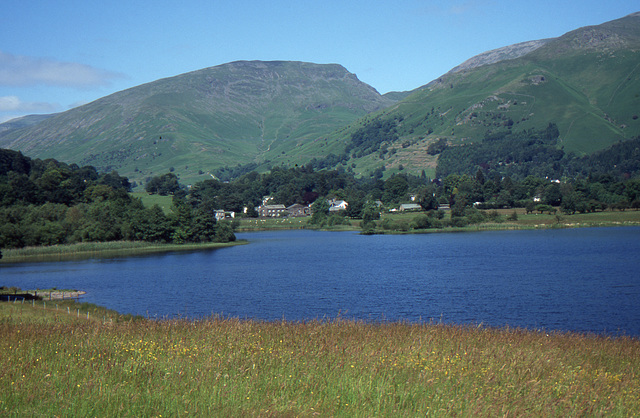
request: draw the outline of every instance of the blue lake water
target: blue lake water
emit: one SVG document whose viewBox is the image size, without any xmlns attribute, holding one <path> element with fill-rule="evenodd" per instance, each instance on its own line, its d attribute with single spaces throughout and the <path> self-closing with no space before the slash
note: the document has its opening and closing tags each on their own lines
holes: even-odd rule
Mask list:
<svg viewBox="0 0 640 418">
<path fill-rule="evenodd" d="M 370 320 L 393 320 L 477 324 L 640 336 L 640 227 L 621 227 L 526 231 L 507 231 L 413 235 L 384 235 L 364 236 L 351 232 L 286 231 L 237 234 L 238 238 L 248 240 L 251 244 L 216 250 L 104 259 L 0 265 L 0 285 L 33 288 L 74 288 L 88 291 L 83 300 L 120 311 L 154 318 L 175 317 L 205 317 L 215 314 L 242 318 L 302 320 L 342 317 Z"/>
</svg>

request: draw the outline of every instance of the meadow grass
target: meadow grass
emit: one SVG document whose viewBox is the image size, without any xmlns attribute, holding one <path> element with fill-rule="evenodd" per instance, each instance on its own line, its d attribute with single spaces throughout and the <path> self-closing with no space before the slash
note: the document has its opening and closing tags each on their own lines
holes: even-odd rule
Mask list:
<svg viewBox="0 0 640 418">
<path fill-rule="evenodd" d="M 557 416 L 636 416 L 640 414 L 640 341 L 632 337 L 609 338 L 603 336 L 456 325 L 364 322 L 340 319 L 302 322 L 267 322 L 216 317 L 202 320 L 151 320 L 126 317 L 89 305 L 90 317 L 60 308 L 26 303 L 0 303 L 1 358 L 0 381 L 0 416 L 327 416 L 350 417 L 389 416 L 485 416 L 510 415 Z"/>
<path fill-rule="evenodd" d="M 173 196 L 169 195 L 167 196 L 163 196 L 156 194 L 150 194 L 147 192 L 134 192 L 130 194 L 136 198 L 140 198 L 144 206 L 149 208 L 155 206 L 153 205 L 158 205 L 163 211 L 167 215 L 173 212 Z"/>
</svg>

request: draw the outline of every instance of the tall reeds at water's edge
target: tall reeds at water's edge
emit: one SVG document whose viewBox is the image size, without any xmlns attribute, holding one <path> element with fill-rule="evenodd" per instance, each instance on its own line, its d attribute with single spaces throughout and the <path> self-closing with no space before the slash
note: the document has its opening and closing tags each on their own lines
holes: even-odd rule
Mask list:
<svg viewBox="0 0 640 418">
<path fill-rule="evenodd" d="M 236 245 L 244 244 L 247 242 L 239 240 L 229 243 L 174 244 L 151 243 L 139 241 L 90 242 L 65 245 L 60 245 L 37 247 L 28 247 L 17 249 L 2 249 L 3 258 L 0 262 L 17 262 L 37 260 L 60 260 L 72 258 L 78 258 L 100 256 L 123 256 L 139 254 L 164 252 L 173 251 L 188 251 L 219 248 Z"/>
<path fill-rule="evenodd" d="M 14 415 L 117 416 L 176 416 L 183 415 L 212 416 L 406 416 L 444 415 L 483 416 L 509 415 L 558 416 L 595 415 L 640 416 L 640 341 L 633 337 L 608 338 L 604 336 L 451 325 L 320 320 L 304 322 L 267 322 L 218 317 L 201 320 L 180 319 L 159 321 L 124 317 L 88 304 L 84 306 L 91 314 L 76 313 L 76 304 L 69 309 L 36 303 L 0 303 L 0 414 Z"/>
</svg>

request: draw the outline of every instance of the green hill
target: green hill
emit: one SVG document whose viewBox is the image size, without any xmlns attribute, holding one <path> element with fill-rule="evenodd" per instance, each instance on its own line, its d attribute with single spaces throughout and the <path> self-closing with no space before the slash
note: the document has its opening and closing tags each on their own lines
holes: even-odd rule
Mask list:
<svg viewBox="0 0 640 418">
<path fill-rule="evenodd" d="M 495 134 L 545 129 L 551 123 L 556 124 L 560 134 L 557 147 L 583 156 L 605 148 L 619 141 L 637 137 L 640 131 L 640 12 L 602 25 L 578 29 L 558 38 L 516 45 L 480 55 L 415 91 L 404 99 L 384 110 L 368 115 L 331 138 L 350 152 L 343 164 L 363 174 L 383 165 L 389 172 L 403 168 L 411 170 L 434 170 L 437 157 L 426 152 L 428 146 L 443 137 L 450 145 L 473 143 Z M 373 153 L 352 153 L 350 142 L 363 130 L 371 132 L 373 126 L 394 123 L 394 137 L 380 138 L 380 147 Z M 340 154 L 341 150 L 336 145 L 334 153 Z M 307 144 L 312 150 L 315 144 Z"/>
<path fill-rule="evenodd" d="M 388 106 L 394 101 L 383 96 L 338 64 L 322 65 L 298 62 L 279 62 L 241 61 L 204 69 L 156 81 L 113 94 L 83 106 L 50 117 L 40 123 L 0 133 L 0 146 L 19 150 L 32 157 L 51 157 L 70 162 L 93 165 L 102 170 L 116 169 L 136 180 L 173 168 L 185 178 L 196 178 L 212 168 L 259 160 L 281 146 L 278 142 L 294 139 L 301 140 L 318 138 L 372 111 Z"/>
<path fill-rule="evenodd" d="M 240 61 L 163 79 L 114 94 L 35 123 L 0 125 L 0 146 L 18 150 L 32 157 L 51 157 L 72 163 L 93 165 L 102 171 L 116 169 L 136 182 L 172 170 L 186 183 L 201 180 L 214 170 L 229 166 L 227 173 L 242 172 L 238 165 L 260 170 L 276 165 L 303 165 L 313 162 L 320 167 L 341 167 L 365 175 L 386 170 L 387 174 L 404 170 L 435 175 L 439 148 L 479 142 L 488 137 L 526 138 L 526 132 L 542 131 L 552 124 L 559 130 L 554 146 L 563 151 L 585 156 L 640 135 L 640 12 L 620 19 L 572 31 L 558 38 L 526 42 L 489 51 L 470 59 L 433 81 L 410 92 L 394 92 L 381 95 L 338 64 L 321 65 L 297 62 Z"/>
</svg>

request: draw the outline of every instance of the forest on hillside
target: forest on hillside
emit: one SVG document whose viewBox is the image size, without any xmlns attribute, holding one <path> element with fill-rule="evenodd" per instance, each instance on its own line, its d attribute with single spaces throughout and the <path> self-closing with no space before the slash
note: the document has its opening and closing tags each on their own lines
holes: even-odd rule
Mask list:
<svg viewBox="0 0 640 418">
<path fill-rule="evenodd" d="M 287 206 L 297 203 L 305 205 L 329 199 L 340 199 L 349 202 L 347 210 L 336 216 L 344 216 L 355 219 L 364 219 L 373 202 L 380 201 L 387 210 L 410 201 L 417 203 L 426 211 L 435 211 L 440 205 L 447 204 L 452 208 L 452 214 L 458 225 L 468 221 L 483 221 L 480 209 L 490 209 L 522 207 L 530 211 L 560 210 L 567 214 L 599 211 L 607 209 L 617 210 L 640 209 L 640 178 L 595 171 L 586 176 L 561 180 L 530 175 L 520 180 L 515 180 L 496 171 L 488 171 L 478 168 L 474 174 L 451 174 L 441 179 L 431 179 L 423 175 L 396 174 L 385 180 L 378 178 L 358 178 L 344 170 L 314 170 L 312 164 L 301 167 L 273 167 L 270 172 L 261 174 L 253 171 L 229 182 L 207 180 L 182 191 L 168 189 L 164 192 L 182 194 L 185 202 L 194 207 L 241 212 L 246 208 L 248 216 L 256 216 L 253 208 L 261 204 L 263 197 L 268 196 L 273 198 L 272 202 Z M 168 185 L 177 185 L 177 178 L 172 174 L 163 175 Z"/>
<path fill-rule="evenodd" d="M 215 222 L 213 210 L 233 211 L 243 216 L 254 217 L 265 196 L 272 197 L 271 202 L 287 206 L 297 203 L 305 205 L 315 204 L 312 222 L 317 226 L 338 224 L 347 219 L 362 219 L 364 229 L 380 216 L 380 212 L 412 200 L 430 215 L 422 223 L 423 227 L 460 226 L 487 220 L 487 209 L 525 207 L 529 212 L 560 210 L 565 214 L 640 208 L 640 138 L 619 143 L 608 149 L 586 157 L 569 156 L 556 146 L 557 130 L 551 123 L 546 130 L 521 134 L 494 134 L 478 144 L 452 147 L 439 140 L 433 152 L 440 153 L 437 179 L 431 179 L 424 175 L 396 174 L 386 179 L 379 173 L 367 178 L 357 178 L 339 162 L 336 169 L 321 169 L 313 161 L 304 166 L 295 167 L 275 166 L 267 173 L 230 171 L 239 176 L 230 181 L 206 180 L 186 189 L 173 172 L 152 178 L 147 184 L 147 192 L 173 196 L 173 209 L 166 214 L 157 206 L 147 208 L 130 194 L 130 181 L 116 172 L 100 173 L 92 166 L 81 167 L 53 160 L 30 159 L 19 152 L 0 149 L 0 248 L 14 248 L 93 241 L 129 240 L 173 243 L 225 241 L 235 240 L 232 225 L 225 221 Z M 328 214 L 327 199 L 340 199 L 348 202 L 348 209 L 337 214 Z M 382 142 L 361 140 L 353 151 L 374 150 Z M 445 220 L 437 209 L 442 205 L 450 205 L 452 215 Z M 393 124 L 378 126 L 384 135 L 393 135 Z"/>
<path fill-rule="evenodd" d="M 558 179 L 567 178 L 581 178 L 597 175 L 611 175 L 617 178 L 630 178 L 638 176 L 640 172 L 640 137 L 633 139 L 619 142 L 608 148 L 587 156 L 579 156 L 564 151 L 563 147 L 558 146 L 559 132 L 555 124 L 551 123 L 545 130 L 527 130 L 519 132 L 504 131 L 488 132 L 481 142 L 460 146 L 449 146 L 442 149 L 438 161 L 436 177 L 445 177 L 451 174 L 474 174 L 479 168 L 488 173 L 495 172 L 513 179 L 522 179 L 530 175 Z"/>
</svg>

